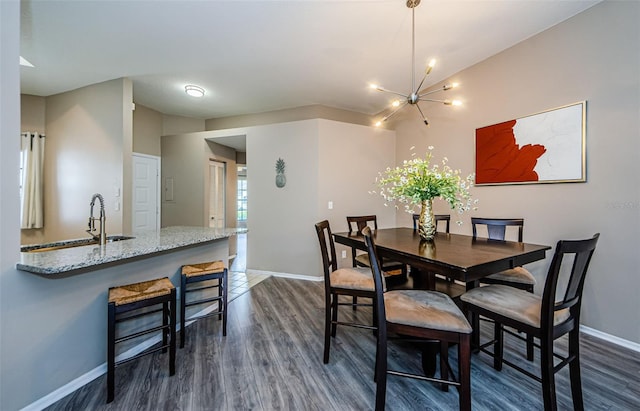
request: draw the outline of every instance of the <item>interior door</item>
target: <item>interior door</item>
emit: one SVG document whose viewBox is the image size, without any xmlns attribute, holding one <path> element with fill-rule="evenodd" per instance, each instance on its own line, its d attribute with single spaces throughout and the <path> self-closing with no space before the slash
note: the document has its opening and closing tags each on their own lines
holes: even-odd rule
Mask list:
<svg viewBox="0 0 640 411">
<path fill-rule="evenodd" d="M 133 154 L 133 192 L 132 233 L 139 233 L 160 230 L 160 217 L 159 208 L 160 204 L 159 195 L 159 169 L 160 157 L 137 154 Z"/>
<path fill-rule="evenodd" d="M 225 163 L 214 161 L 210 161 L 209 170 L 210 183 L 209 188 L 209 227 L 216 228 L 223 228 L 226 226 L 225 217 L 225 194 L 226 188 Z"/>
</svg>

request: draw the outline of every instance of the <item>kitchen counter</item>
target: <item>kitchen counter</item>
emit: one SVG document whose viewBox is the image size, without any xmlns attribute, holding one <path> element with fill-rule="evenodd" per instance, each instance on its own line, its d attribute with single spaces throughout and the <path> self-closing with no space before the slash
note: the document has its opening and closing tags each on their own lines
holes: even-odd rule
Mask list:
<svg viewBox="0 0 640 411">
<path fill-rule="evenodd" d="M 104 245 L 87 245 L 36 252 L 21 252 L 20 261 L 17 265 L 17 269 L 50 278 L 66 277 L 70 275 L 79 274 L 138 259 L 146 258 L 161 253 L 165 253 L 184 248 L 196 246 L 222 239 L 248 231 L 243 228 L 230 228 L 218 229 L 202 227 L 183 227 L 177 226 L 162 228 L 159 233 L 138 234 L 134 238 L 111 242 Z M 38 248 L 70 243 L 77 240 L 37 246 Z"/>
</svg>

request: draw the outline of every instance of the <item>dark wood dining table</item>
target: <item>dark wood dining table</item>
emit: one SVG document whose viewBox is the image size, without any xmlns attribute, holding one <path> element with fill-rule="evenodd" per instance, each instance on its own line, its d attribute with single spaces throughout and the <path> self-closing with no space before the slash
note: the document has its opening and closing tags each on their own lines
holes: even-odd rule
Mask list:
<svg viewBox="0 0 640 411">
<path fill-rule="evenodd" d="M 457 234 L 437 233 L 433 241 L 428 242 L 421 239 L 416 231 L 410 228 L 390 228 L 375 230 L 373 234 L 379 256 L 402 262 L 410 266 L 414 279 L 413 284 L 414 288 L 435 289 L 435 274 L 465 283 L 466 290 L 476 287 L 479 279 L 494 273 L 544 259 L 551 246 L 509 241 L 500 241 Z M 363 236 L 356 233 L 341 232 L 333 234 L 335 242 L 362 250 L 366 250 Z M 478 318 L 471 318 L 474 331 L 472 342 L 477 347 L 479 343 Z"/>
</svg>

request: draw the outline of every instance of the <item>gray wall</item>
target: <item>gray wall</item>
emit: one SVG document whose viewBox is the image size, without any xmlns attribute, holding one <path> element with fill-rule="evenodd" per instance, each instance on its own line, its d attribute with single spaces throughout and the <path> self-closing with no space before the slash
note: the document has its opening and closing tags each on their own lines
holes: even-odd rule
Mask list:
<svg viewBox="0 0 640 411">
<path fill-rule="evenodd" d="M 205 120 L 181 116 L 177 116 L 164 114 L 162 121 L 162 131 L 161 135 L 171 135 L 185 133 L 205 131 Z"/>
<path fill-rule="evenodd" d="M 395 132 L 363 126 L 321 119 L 316 119 L 206 132 L 207 138 L 245 135 L 247 147 L 247 168 L 248 202 L 247 269 L 310 276 L 322 276 L 321 261 L 313 224 L 327 218 L 335 231 L 347 231 L 345 216 L 349 214 L 377 214 L 382 227 L 395 225 L 395 212 L 383 205 L 381 199 L 369 194 L 378 170 L 394 164 Z M 278 158 L 285 160 L 287 184 L 283 189 L 275 186 L 275 163 Z M 340 260 L 340 265 L 350 265 L 350 259 Z M 334 203 L 334 209 L 328 210 L 328 200 Z"/>
<path fill-rule="evenodd" d="M 226 164 L 226 227 L 236 227 L 237 219 L 237 188 L 236 153 L 234 149 L 206 140 L 209 134 L 203 132 L 161 137 L 162 159 L 161 171 L 162 187 L 161 223 L 163 227 L 179 225 L 200 226 L 209 226 L 209 160 L 221 161 Z M 173 179 L 173 200 L 167 200 L 166 188 L 168 179 Z M 229 239 L 230 256 L 236 253 L 237 240 L 235 236 Z"/>
<path fill-rule="evenodd" d="M 162 132 L 163 117 L 162 113 L 156 111 L 136 103 L 135 111 L 133 113 L 133 152 L 138 153 L 156 156 L 161 156 L 161 146 L 160 137 L 163 133 Z"/>
<path fill-rule="evenodd" d="M 636 318 L 640 311 L 637 291 L 640 287 L 640 186 L 637 181 L 640 171 L 640 3 L 605 1 L 570 19 L 501 53 L 459 73 L 449 80 L 462 84 L 458 95 L 466 103 L 461 109 L 434 105 L 426 109 L 432 125 L 428 129 L 415 117 L 397 123 L 397 162 L 407 159 L 408 148 L 413 145 L 426 150 L 427 145 L 435 145 L 436 155 L 448 157 L 453 168 L 461 168 L 465 174 L 474 171 L 474 134 L 476 128 L 587 99 L 587 183 L 491 186 L 475 187 L 472 192 L 479 200 L 479 210 L 471 215 L 490 217 L 525 217 L 524 239 L 528 242 L 553 245 L 560 239 L 586 238 L 600 231 L 601 237 L 586 281 L 582 320 L 583 325 L 640 344 L 640 323 Z M 537 292 L 541 292 L 550 258 L 543 263 L 530 265 L 538 281 Z M 452 227 L 453 232 L 471 233 L 469 217 L 465 215 L 465 225 Z M 437 212 L 448 211 L 445 202 L 434 202 Z M 408 223 L 408 216 L 398 215 L 398 223 Z"/>
</svg>

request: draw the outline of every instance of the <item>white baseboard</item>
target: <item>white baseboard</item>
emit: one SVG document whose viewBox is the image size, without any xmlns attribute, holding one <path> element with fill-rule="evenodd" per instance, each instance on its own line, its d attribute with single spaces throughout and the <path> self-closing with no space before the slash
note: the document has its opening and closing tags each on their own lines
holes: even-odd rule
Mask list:
<svg viewBox="0 0 640 411">
<path fill-rule="evenodd" d="M 580 324 L 580 330 L 584 333 L 592 336 L 612 343 L 619 346 L 638 352 L 640 352 L 640 344 L 624 339 L 615 336 Z"/>
<path fill-rule="evenodd" d="M 311 281 L 319 282 L 324 280 L 324 278 L 320 276 L 314 276 L 299 274 L 288 273 L 276 272 L 260 270 L 251 269 L 247 269 L 247 274 L 251 274 L 264 275 L 278 277 Z"/>
</svg>

